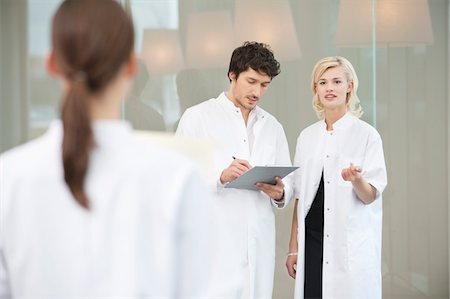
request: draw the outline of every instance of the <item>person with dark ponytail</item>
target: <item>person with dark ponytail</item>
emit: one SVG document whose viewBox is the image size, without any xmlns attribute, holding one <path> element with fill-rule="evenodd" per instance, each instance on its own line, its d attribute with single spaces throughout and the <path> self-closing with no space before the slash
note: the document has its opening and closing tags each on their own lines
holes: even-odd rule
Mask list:
<svg viewBox="0 0 450 299">
<path fill-rule="evenodd" d="M 173 298 L 210 296 L 202 290 L 208 285 L 208 254 L 207 189 L 193 163 L 150 142 L 137 139 L 128 123 L 120 120 L 121 102 L 130 86 L 136 71 L 136 59 L 134 55 L 134 31 L 131 19 L 115 0 L 65 0 L 54 15 L 52 26 L 52 49 L 47 62 L 47 70 L 62 82 L 63 92 L 61 119 L 53 122 L 47 132 L 41 137 L 0 155 L 0 298 L 162 298 Z"/>
</svg>

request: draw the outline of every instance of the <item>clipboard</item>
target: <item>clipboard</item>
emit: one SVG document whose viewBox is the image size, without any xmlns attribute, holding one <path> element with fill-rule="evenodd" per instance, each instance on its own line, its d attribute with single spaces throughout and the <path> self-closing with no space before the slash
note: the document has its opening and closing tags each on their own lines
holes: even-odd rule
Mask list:
<svg viewBox="0 0 450 299">
<path fill-rule="evenodd" d="M 259 189 L 254 185 L 258 182 L 271 184 L 275 185 L 275 177 L 277 176 L 283 178 L 290 173 L 294 171 L 300 167 L 293 166 L 256 166 L 251 169 L 240 176 L 234 180 L 225 185 L 224 188 L 228 188 L 243 189 L 259 191 Z"/>
</svg>

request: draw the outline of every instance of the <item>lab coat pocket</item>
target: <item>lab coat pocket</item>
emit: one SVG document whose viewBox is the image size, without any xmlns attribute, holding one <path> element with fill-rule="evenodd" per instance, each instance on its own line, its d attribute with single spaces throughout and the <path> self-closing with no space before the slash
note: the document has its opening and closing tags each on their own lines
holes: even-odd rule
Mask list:
<svg viewBox="0 0 450 299">
<path fill-rule="evenodd" d="M 343 169 L 350 167 L 350 164 L 354 164 L 352 165 L 360 167 L 364 170 L 362 165 L 363 161 L 363 157 L 351 157 L 343 156 L 341 155 L 338 160 L 338 181 L 339 185 L 348 187 L 352 187 L 352 185 L 350 181 L 346 181 L 342 178 L 342 174 L 341 174 Z"/>
<path fill-rule="evenodd" d="M 348 259 L 349 267 L 350 271 L 365 272 L 370 269 L 374 269 L 375 265 L 374 266 L 375 246 L 373 240 L 373 238 L 371 238 L 370 231 L 364 230 L 350 230 L 347 235 L 348 241 Z"/>
</svg>

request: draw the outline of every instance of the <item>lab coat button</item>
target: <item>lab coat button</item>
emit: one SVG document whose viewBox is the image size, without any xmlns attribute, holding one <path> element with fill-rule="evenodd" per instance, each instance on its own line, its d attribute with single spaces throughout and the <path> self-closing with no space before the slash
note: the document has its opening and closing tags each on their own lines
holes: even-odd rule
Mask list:
<svg viewBox="0 0 450 299">
<path fill-rule="evenodd" d="M 327 181 L 327 184 L 330 184 L 330 181 Z"/>
<path fill-rule="evenodd" d="M 329 155 L 326 155 L 326 158 L 329 158 Z"/>
</svg>

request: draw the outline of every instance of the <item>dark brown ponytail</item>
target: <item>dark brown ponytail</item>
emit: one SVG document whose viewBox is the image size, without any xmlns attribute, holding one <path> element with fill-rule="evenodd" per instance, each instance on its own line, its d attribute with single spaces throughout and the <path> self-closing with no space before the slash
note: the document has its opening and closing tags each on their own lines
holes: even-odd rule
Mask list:
<svg viewBox="0 0 450 299">
<path fill-rule="evenodd" d="M 81 206 L 89 209 L 89 201 L 84 188 L 85 177 L 88 171 L 90 151 L 94 147 L 95 142 L 91 126 L 90 111 L 90 104 L 96 94 L 100 94 L 117 75 L 122 65 L 130 59 L 133 48 L 134 40 L 133 26 L 130 18 L 115 0 L 66 0 L 60 6 L 54 17 L 52 27 L 52 40 L 53 50 L 58 70 L 68 83 L 68 87 L 62 103 L 61 116 L 63 128 L 62 156 L 65 181 L 74 197 Z"/>
<path fill-rule="evenodd" d="M 87 173 L 89 158 L 89 150 L 94 146 L 93 136 L 88 113 L 88 92 L 84 82 L 80 80 L 75 80 L 70 86 L 63 103 L 61 111 L 61 116 L 64 132 L 62 146 L 62 155 L 64 171 L 64 179 L 76 199 L 83 207 L 88 208 L 88 200 L 84 190 L 84 179 Z"/>
</svg>

